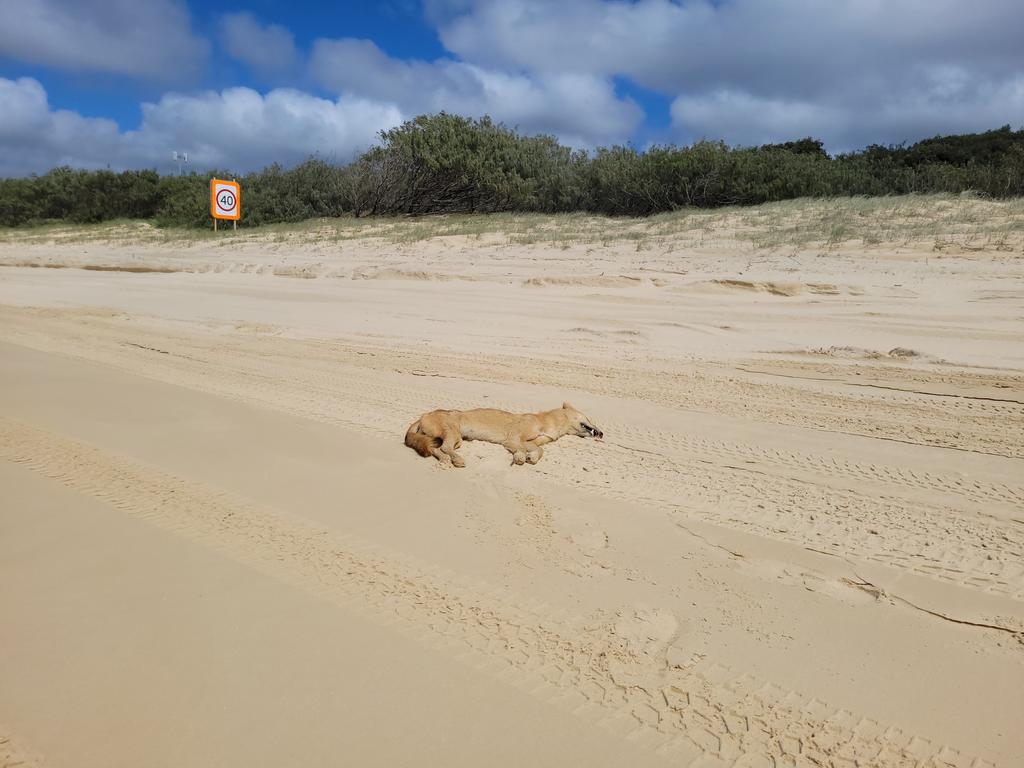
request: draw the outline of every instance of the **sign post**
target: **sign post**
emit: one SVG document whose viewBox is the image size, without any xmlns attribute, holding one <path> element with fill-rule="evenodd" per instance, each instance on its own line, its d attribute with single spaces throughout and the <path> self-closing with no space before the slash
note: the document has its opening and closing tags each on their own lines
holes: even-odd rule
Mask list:
<svg viewBox="0 0 1024 768">
<path fill-rule="evenodd" d="M 235 229 L 237 229 L 237 222 L 240 218 L 240 185 L 236 182 L 213 178 L 210 183 L 211 195 L 211 213 L 214 223 L 214 231 L 218 231 L 218 220 L 231 220 Z"/>
</svg>

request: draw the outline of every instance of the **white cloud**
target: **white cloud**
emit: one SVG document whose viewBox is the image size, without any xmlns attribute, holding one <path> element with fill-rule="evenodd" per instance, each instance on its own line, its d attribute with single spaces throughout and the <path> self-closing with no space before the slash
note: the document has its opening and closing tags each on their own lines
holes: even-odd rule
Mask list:
<svg viewBox="0 0 1024 768">
<path fill-rule="evenodd" d="M 174 0 L 81 0 L 71 3 L 54 0 L 0 0 L 0 56 L 28 63 L 77 72 L 97 72 L 146 77 L 167 82 L 189 77 L 200 71 L 205 64 L 209 49 L 208 41 L 192 32 L 189 14 L 185 6 Z"/>
<path fill-rule="evenodd" d="M 394 107 L 357 98 L 329 100 L 291 89 L 273 89 L 264 96 L 249 88 L 232 88 L 219 92 L 208 92 L 198 95 L 167 94 L 157 104 L 143 104 L 143 123 L 139 130 L 126 134 L 126 140 L 166 153 L 172 148 L 188 149 L 197 167 L 218 166 L 244 170 L 262 167 L 273 161 L 289 166 L 315 153 L 328 159 L 346 161 L 356 152 L 374 143 L 377 132 L 400 123 L 402 116 Z"/>
<path fill-rule="evenodd" d="M 1024 75 L 998 84 L 982 83 L 966 88 L 957 76 L 948 81 L 939 73 L 932 88 L 880 101 L 867 113 L 857 103 L 845 103 L 840 99 L 824 99 L 817 101 L 764 98 L 743 91 L 721 90 L 708 94 L 676 97 L 671 106 L 672 123 L 678 134 L 693 138 L 721 139 L 730 144 L 747 146 L 809 136 L 825 137 L 832 151 L 850 151 L 862 148 L 867 143 L 902 143 L 940 134 L 980 132 L 1007 124 L 1024 126 Z"/>
<path fill-rule="evenodd" d="M 824 134 L 835 135 L 848 117 L 843 111 L 812 103 L 792 100 L 759 98 L 743 91 L 721 90 L 706 95 L 677 97 L 671 104 L 672 122 L 677 131 L 698 138 L 724 141 L 729 144 L 747 146 L 773 142 L 782 137 L 793 139 Z"/>
<path fill-rule="evenodd" d="M 1017 0 L 992 0 L 967 6 L 960 0 L 838 0 L 824 4 L 815 0 L 732 0 L 728 1 L 612 0 L 428 0 L 428 10 L 447 49 L 474 66 L 523 72 L 539 77 L 547 73 L 580 73 L 595 77 L 619 76 L 676 99 L 673 114 L 678 138 L 752 136 L 786 139 L 790 128 L 818 136 L 834 147 L 853 147 L 876 141 L 898 141 L 938 133 L 1020 123 L 1022 116 L 1014 102 L 983 102 L 984 95 L 1011 93 L 1024 71 L 1020 30 L 1024 28 L 1024 4 Z"/>
<path fill-rule="evenodd" d="M 221 38 L 226 51 L 231 57 L 247 65 L 260 74 L 268 77 L 289 75 L 297 71 L 301 59 L 295 47 L 293 34 L 284 27 L 275 24 L 261 25 L 249 12 L 224 14 L 221 19 Z"/>
<path fill-rule="evenodd" d="M 61 163 L 91 167 L 165 167 L 171 150 L 188 150 L 199 166 L 219 165 L 244 170 L 272 162 L 293 163 L 313 152 L 344 159 L 375 141 L 375 133 L 421 113 L 485 114 L 528 132 L 546 132 L 573 146 L 594 147 L 633 139 L 645 115 L 634 101 L 615 92 L 619 77 L 671 98 L 671 138 L 684 142 L 703 137 L 748 145 L 815 135 L 833 150 L 856 149 L 868 143 L 912 141 L 930 135 L 1024 125 L 1024 50 L 1018 35 L 1024 24 L 1024 4 L 1018 0 L 986 0 L 967 8 L 961 0 L 775 0 L 481 0 L 426 0 L 427 14 L 451 55 L 432 61 L 392 58 L 367 39 L 316 40 L 306 69 L 291 32 L 242 12 L 220 16 L 219 36 L 225 52 L 273 84 L 299 82 L 310 76 L 338 97 L 327 99 L 283 87 L 261 94 L 246 88 L 189 94 L 171 93 L 143 106 L 138 130 L 121 132 L 114 122 L 50 108 L 44 88 L 33 79 L 0 80 L 0 174 L 40 171 Z M 170 79 L 202 70 L 210 43 L 193 32 L 185 0 L 0 0 L 0 57 L 69 71 Z"/>
<path fill-rule="evenodd" d="M 391 58 L 368 39 L 316 40 L 311 57 L 311 72 L 324 86 L 340 94 L 354 95 L 394 104 L 408 116 L 441 111 L 475 117 L 487 114 L 495 119 L 529 132 L 549 133 L 574 146 L 593 146 L 628 137 L 642 121 L 643 113 L 632 100 L 618 97 L 611 82 L 606 78 L 576 72 L 546 73 L 531 77 L 446 59 L 430 62 Z"/>
<path fill-rule="evenodd" d="M 894 0 L 890 2 L 839 0 L 824 5 L 814 0 L 733 0 L 729 2 L 652 0 L 625 3 L 621 0 L 479 0 L 452 5 L 434 0 L 435 17 L 444 46 L 466 61 L 482 65 L 531 71 L 584 71 L 592 74 L 628 76 L 645 86 L 670 92 L 701 87 L 751 87 L 753 82 L 773 81 L 778 90 L 829 87 L 838 76 L 843 80 L 886 69 L 892 63 L 903 64 L 886 74 L 899 82 L 908 64 L 970 60 L 977 68 L 999 70 L 1024 63 L 1018 32 L 1024 25 L 1024 5 L 1016 0 L 987 0 L 966 10 L 961 0 Z"/>
<path fill-rule="evenodd" d="M 195 95 L 167 94 L 157 102 L 142 105 L 143 121 L 138 130 L 123 132 L 110 120 L 83 117 L 76 112 L 50 109 L 44 87 L 29 77 L 14 81 L 0 78 L 0 144 L 6 150 L 0 154 L 0 176 L 16 176 L 45 171 L 62 164 L 86 168 L 127 168 L 156 167 L 169 171 L 171 150 L 188 150 L 194 169 L 218 167 L 242 171 L 260 168 L 275 161 L 289 166 L 314 154 L 344 162 L 373 143 L 377 132 L 400 123 L 403 116 L 392 106 L 349 97 L 333 101 L 289 89 L 275 89 L 264 95 L 245 87 Z"/>
<path fill-rule="evenodd" d="M 122 138 L 114 121 L 94 118 L 85 118 L 74 112 L 50 109 L 45 91 L 38 81 L 30 78 L 21 78 L 15 81 L 0 78 L 0 147 L 4 148 L 0 156 L 0 176 L 20 176 L 65 164 L 95 168 L 105 167 L 120 150 Z"/>
</svg>

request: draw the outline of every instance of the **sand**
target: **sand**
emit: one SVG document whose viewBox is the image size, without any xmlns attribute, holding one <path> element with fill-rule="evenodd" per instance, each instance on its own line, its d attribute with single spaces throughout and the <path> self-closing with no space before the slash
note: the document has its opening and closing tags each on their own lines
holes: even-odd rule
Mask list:
<svg viewBox="0 0 1024 768">
<path fill-rule="evenodd" d="M 436 236 L 403 242 L 371 237 L 328 243 L 247 237 L 189 243 L 6 239 L 0 254 L 0 766 L 672 765 L 727 766 L 1024 766 L 1024 262 L 1019 251 L 894 242 L 764 250 L 709 236 L 703 248 L 664 237 L 656 245 L 510 243 L 495 237 Z M 437 407 L 552 408 L 569 399 L 606 431 L 604 442 L 566 437 L 550 446 L 538 466 L 514 467 L 499 446 L 467 442 L 462 471 L 420 458 L 401 444 L 405 428 L 420 412 Z"/>
</svg>

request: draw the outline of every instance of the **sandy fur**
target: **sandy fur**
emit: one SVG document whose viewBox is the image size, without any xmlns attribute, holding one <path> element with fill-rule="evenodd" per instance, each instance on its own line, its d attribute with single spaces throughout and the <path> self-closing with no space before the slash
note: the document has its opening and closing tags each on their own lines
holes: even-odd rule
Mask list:
<svg viewBox="0 0 1024 768">
<path fill-rule="evenodd" d="M 582 437 L 593 435 L 599 437 L 604 434 L 588 418 L 566 402 L 559 408 L 536 413 L 516 414 L 501 410 L 484 408 L 464 411 L 436 410 L 424 414 L 408 428 L 405 439 L 406 444 L 425 457 L 433 456 L 439 461 L 459 467 L 465 467 L 465 461 L 457 451 L 463 440 L 476 440 L 503 445 L 512 455 L 513 464 L 536 464 L 544 454 L 542 446 L 572 433 Z"/>
</svg>

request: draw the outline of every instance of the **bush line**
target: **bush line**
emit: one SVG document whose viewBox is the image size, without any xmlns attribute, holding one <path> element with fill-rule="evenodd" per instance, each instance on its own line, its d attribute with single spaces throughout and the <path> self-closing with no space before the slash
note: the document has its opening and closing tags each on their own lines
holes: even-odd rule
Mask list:
<svg viewBox="0 0 1024 768">
<path fill-rule="evenodd" d="M 0 226 L 14 226 L 52 221 L 87 223 L 126 218 L 151 220 L 159 226 L 209 226 L 209 176 L 241 180 L 244 227 L 322 217 L 495 212 L 586 212 L 610 215 L 643 216 L 689 207 L 711 208 L 727 205 L 748 205 L 805 197 L 869 196 L 970 191 L 995 198 L 1024 195 L 1024 130 L 1012 131 L 1008 125 L 985 133 L 931 138 L 909 146 L 870 146 L 862 151 L 830 157 L 815 138 L 757 147 L 729 147 L 724 142 L 701 141 L 687 147 L 655 146 L 643 151 L 627 146 L 604 147 L 588 153 L 562 146 L 550 135 L 529 136 L 486 118 L 472 119 L 444 113 L 422 116 L 380 134 L 381 143 L 344 166 L 314 158 L 287 170 L 276 164 L 242 177 L 225 170 L 165 177 L 152 170 L 90 171 L 60 167 L 40 176 L 0 180 Z"/>
</svg>

